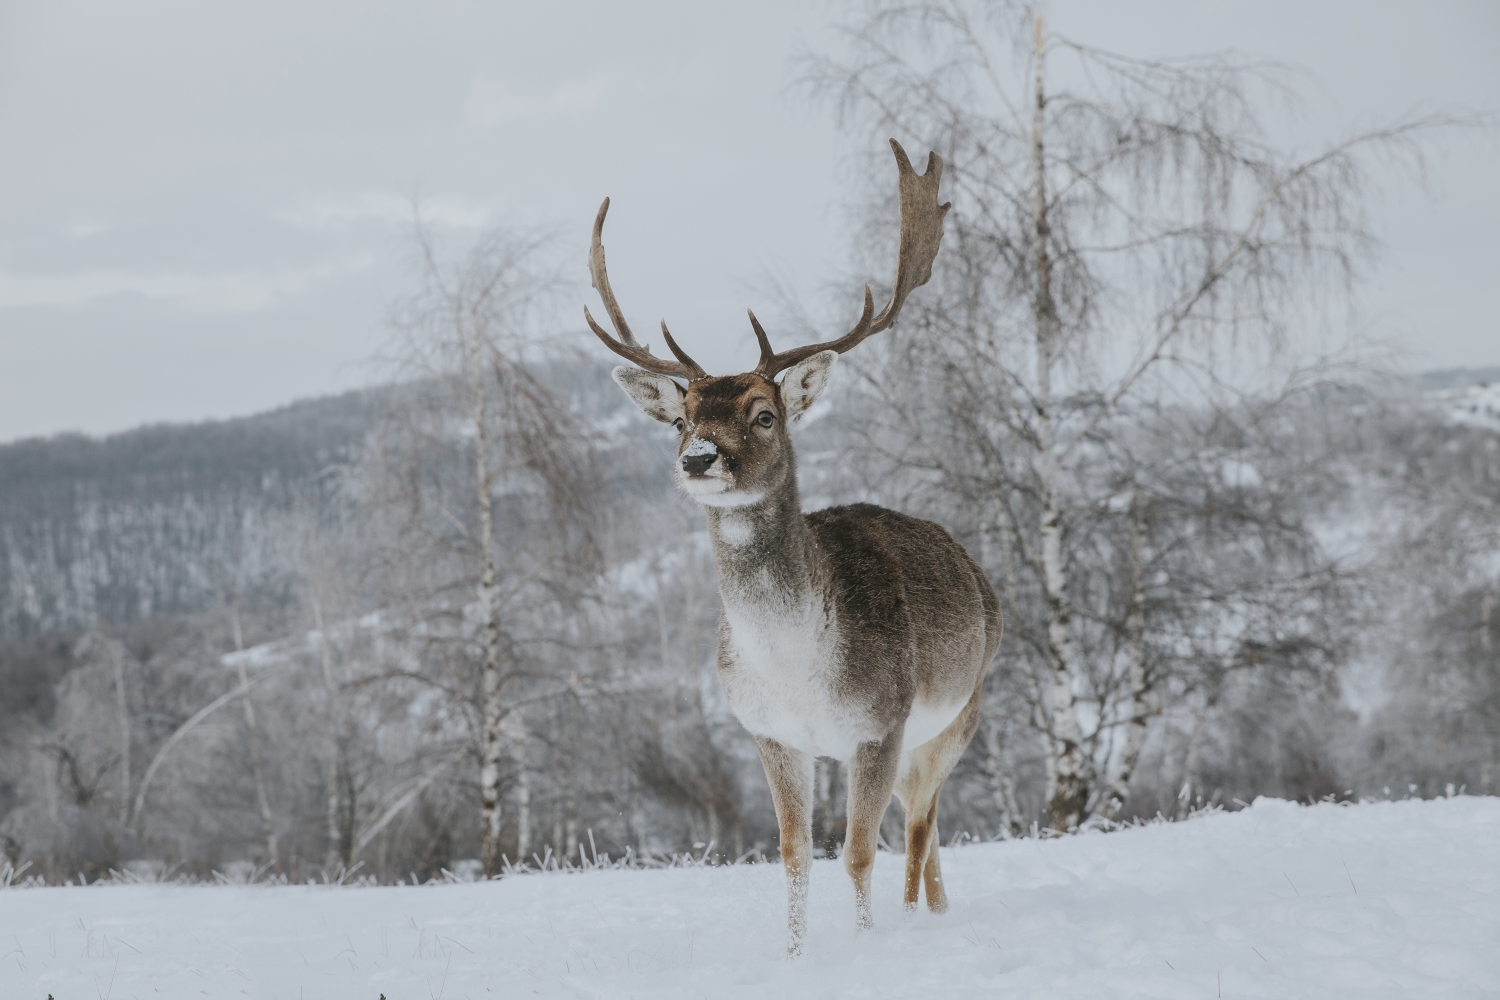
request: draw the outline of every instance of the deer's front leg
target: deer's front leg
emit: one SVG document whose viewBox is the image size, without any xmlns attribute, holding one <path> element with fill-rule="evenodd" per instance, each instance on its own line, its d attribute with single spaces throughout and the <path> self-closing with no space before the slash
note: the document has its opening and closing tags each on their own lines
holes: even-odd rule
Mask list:
<svg viewBox="0 0 1500 1000">
<path fill-rule="evenodd" d="M 844 851 L 845 867 L 854 883 L 857 927 L 862 930 L 873 927 L 870 894 L 870 879 L 876 852 L 879 825 L 892 796 L 901 750 L 902 730 L 898 729 L 882 740 L 861 744 L 850 762 L 846 841 Z"/>
<path fill-rule="evenodd" d="M 779 824 L 781 853 L 787 879 L 788 895 L 789 956 L 800 955 L 806 929 L 807 894 L 812 856 L 811 823 L 811 804 L 814 769 L 812 757 L 767 738 L 757 737 L 756 742 L 770 786 Z"/>
</svg>

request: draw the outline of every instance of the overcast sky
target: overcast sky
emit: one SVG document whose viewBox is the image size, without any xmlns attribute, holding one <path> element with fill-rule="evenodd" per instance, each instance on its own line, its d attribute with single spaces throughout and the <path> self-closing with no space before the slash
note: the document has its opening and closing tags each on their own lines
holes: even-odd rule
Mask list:
<svg viewBox="0 0 1500 1000">
<path fill-rule="evenodd" d="M 639 331 L 663 316 L 709 370 L 742 370 L 756 357 L 743 314 L 771 275 L 811 301 L 846 265 L 850 242 L 844 226 L 851 145 L 826 112 L 789 88 L 794 53 L 826 45 L 842 7 L 768 0 L 755 3 L 473 2 L 96 2 L 4 0 L 0 15 L 0 441 L 73 429 L 102 434 L 142 423 L 240 415 L 370 381 L 389 303 L 410 286 L 407 235 L 412 194 L 456 237 L 492 220 L 556 224 L 576 250 L 582 296 L 588 230 L 601 197 L 614 198 L 607 241 L 613 283 Z M 1336 135 L 1419 107 L 1500 107 L 1500 3 L 1412 2 L 1055 2 L 1048 13 L 1053 29 L 1093 45 L 1147 57 L 1237 49 L 1303 66 L 1311 74 L 1303 132 Z M 1449 138 L 1434 146 L 1432 196 L 1393 183 L 1376 212 L 1388 250 L 1365 300 L 1368 326 L 1403 347 L 1409 368 L 1500 365 L 1500 155 L 1493 140 Z"/>
</svg>

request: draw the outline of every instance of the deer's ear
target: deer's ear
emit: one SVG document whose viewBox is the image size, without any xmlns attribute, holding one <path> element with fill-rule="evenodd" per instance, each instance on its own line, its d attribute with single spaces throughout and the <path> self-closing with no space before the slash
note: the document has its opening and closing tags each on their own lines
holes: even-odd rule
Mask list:
<svg viewBox="0 0 1500 1000">
<path fill-rule="evenodd" d="M 781 393 L 788 421 L 794 421 L 811 408 L 826 387 L 838 355 L 834 350 L 826 350 L 812 356 L 789 369 L 781 383 Z"/>
<path fill-rule="evenodd" d="M 683 401 L 686 393 L 672 378 L 628 366 L 620 366 L 613 369 L 612 376 L 636 406 L 649 416 L 662 423 L 671 424 L 684 417 Z"/>
</svg>

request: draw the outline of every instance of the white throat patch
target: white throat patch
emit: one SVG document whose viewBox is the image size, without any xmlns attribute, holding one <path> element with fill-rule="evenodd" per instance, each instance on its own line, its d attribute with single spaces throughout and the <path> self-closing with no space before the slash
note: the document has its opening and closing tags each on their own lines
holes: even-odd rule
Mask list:
<svg viewBox="0 0 1500 1000">
<path fill-rule="evenodd" d="M 754 526 L 750 519 L 740 515 L 726 514 L 721 516 L 718 521 L 718 537 L 726 544 L 732 547 L 739 548 L 749 544 L 754 536 Z"/>
</svg>

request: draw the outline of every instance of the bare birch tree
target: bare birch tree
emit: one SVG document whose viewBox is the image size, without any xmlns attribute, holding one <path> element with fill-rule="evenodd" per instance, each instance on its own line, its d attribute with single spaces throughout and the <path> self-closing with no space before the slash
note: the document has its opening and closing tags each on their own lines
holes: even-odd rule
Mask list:
<svg viewBox="0 0 1500 1000">
<path fill-rule="evenodd" d="M 935 462 L 934 436 L 963 442 L 943 470 L 974 481 L 979 467 L 1007 470 L 990 488 L 1018 561 L 1034 579 L 1041 607 L 1015 631 L 1034 636 L 1033 719 L 1047 746 L 1046 819 L 1060 831 L 1120 809 L 1140 753 L 1150 701 L 1147 521 L 1155 484 L 1121 472 L 1122 429 L 1146 408 L 1176 403 L 1179 413 L 1226 410 L 1278 380 L 1297 381 L 1290 346 L 1317 323 L 1324 300 L 1351 288 L 1372 241 L 1364 219 L 1370 157 L 1415 154 L 1417 133 L 1447 119 L 1413 118 L 1304 152 L 1277 147 L 1263 118 L 1264 97 L 1290 96 L 1278 69 L 1231 56 L 1140 61 L 1048 33 L 1037 7 L 938 0 L 927 3 L 874 5 L 847 29 L 845 55 L 810 60 L 809 84 L 835 101 L 844 121 L 932 146 L 948 161 L 945 183 L 955 205 L 933 293 L 914 300 L 882 396 L 917 467 Z M 1115 673 L 1105 652 L 1107 594 L 1077 574 L 1114 559 L 1135 582 L 1112 631 L 1128 650 Z M 915 371 L 935 373 L 919 403 L 911 402 Z M 1125 530 L 1093 531 L 1102 510 Z M 1102 683 L 1114 695 L 1103 707 L 1092 694 Z"/>
<path fill-rule="evenodd" d="M 566 634 L 567 606 L 586 589 L 594 547 L 586 515 L 591 492 L 590 455 L 570 404 L 536 374 L 558 345 L 541 331 L 560 281 L 547 265 L 548 239 L 497 228 L 483 236 L 460 259 L 444 259 L 432 232 L 417 225 L 421 290 L 396 310 L 399 370 L 410 380 L 404 409 L 391 422 L 384 439 L 390 497 L 405 513 L 404 543 L 426 549 L 404 557 L 431 558 L 419 615 L 446 614 L 446 632 L 474 652 L 482 858 L 487 875 L 502 871 L 502 798 L 508 748 L 517 803 L 520 850 L 528 850 L 529 826 L 525 723 L 517 714 L 526 700 L 555 694 L 537 648 Z"/>
</svg>

